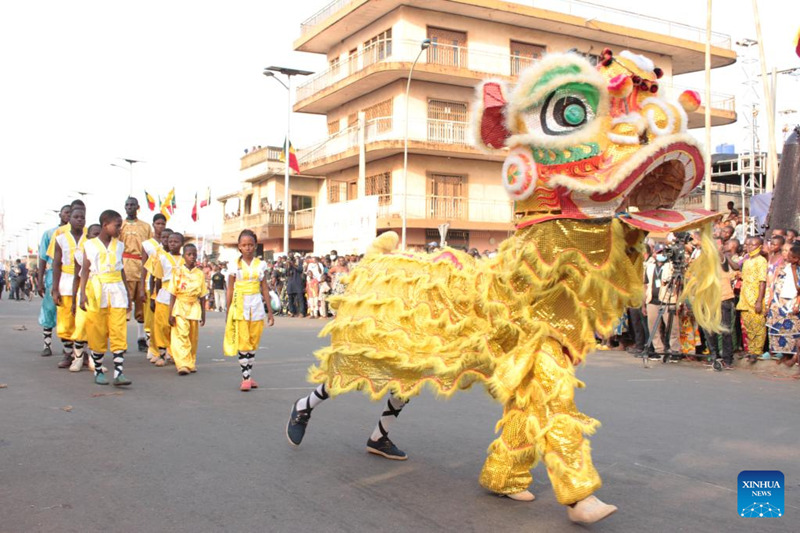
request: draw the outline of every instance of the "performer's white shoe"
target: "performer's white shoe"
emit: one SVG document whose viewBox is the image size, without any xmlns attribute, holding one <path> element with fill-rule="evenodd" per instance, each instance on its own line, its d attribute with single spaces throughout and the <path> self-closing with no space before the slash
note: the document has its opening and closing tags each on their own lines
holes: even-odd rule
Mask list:
<svg viewBox="0 0 800 533">
<path fill-rule="evenodd" d="M 71 372 L 77 372 L 81 371 L 83 365 L 84 357 L 82 354 L 81 356 L 75 357 L 72 362 L 69 368 L 70 373 Z"/>
<path fill-rule="evenodd" d="M 509 494 L 502 495 L 516 501 L 526 502 L 535 501 L 535 495 L 528 490 L 526 490 L 521 492 Z"/>
<path fill-rule="evenodd" d="M 592 524 L 605 518 L 617 511 L 617 506 L 606 504 L 593 495 L 591 495 L 586 498 L 577 502 L 574 506 L 568 506 L 567 509 L 568 516 L 571 521 L 583 524 Z"/>
</svg>

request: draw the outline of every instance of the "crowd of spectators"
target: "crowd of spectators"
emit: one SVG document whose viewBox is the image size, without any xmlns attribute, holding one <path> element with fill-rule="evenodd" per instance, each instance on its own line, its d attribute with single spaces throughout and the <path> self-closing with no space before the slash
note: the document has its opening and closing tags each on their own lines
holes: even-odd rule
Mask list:
<svg viewBox="0 0 800 533">
<path fill-rule="evenodd" d="M 38 292 L 38 270 L 36 266 L 29 267 L 21 258 L 14 261 L 0 262 L 0 297 L 1 299 L 4 291 L 8 291 L 9 299 L 18 301 L 31 300 L 34 294 Z"/>
<path fill-rule="evenodd" d="M 634 356 L 656 358 L 672 362 L 683 360 L 717 363 L 715 369 L 732 369 L 735 365 L 735 356 L 750 363 L 760 360 L 770 360 L 790 366 L 798 366 L 798 346 L 800 339 L 799 293 L 800 289 L 800 241 L 795 229 L 772 229 L 764 236 L 746 234 L 740 214 L 729 203 L 729 210 L 715 223 L 713 235 L 721 268 L 721 314 L 725 330 L 719 333 L 707 332 L 698 327 L 692 312 L 692 302 L 681 298 L 684 273 L 701 252 L 699 233 L 670 235 L 664 242 L 650 240 L 646 243 L 644 278 L 645 300 L 642 307 L 629 309 L 611 339 L 604 339 L 603 346 L 608 347 L 621 343 Z"/>
</svg>

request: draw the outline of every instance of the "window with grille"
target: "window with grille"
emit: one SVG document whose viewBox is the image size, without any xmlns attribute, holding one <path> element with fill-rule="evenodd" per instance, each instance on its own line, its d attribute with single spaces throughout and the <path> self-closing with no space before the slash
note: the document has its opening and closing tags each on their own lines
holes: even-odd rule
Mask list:
<svg viewBox="0 0 800 533">
<path fill-rule="evenodd" d="M 379 200 L 379 205 L 391 205 L 392 180 L 391 177 L 391 172 L 385 172 L 375 175 L 365 177 L 365 192 L 367 196 L 378 196 Z"/>
<path fill-rule="evenodd" d="M 332 204 L 347 201 L 347 182 L 328 180 L 328 203 Z"/>
<path fill-rule="evenodd" d="M 331 75 L 334 77 L 338 76 L 339 72 L 340 62 L 340 58 L 337 56 L 329 61 L 329 67 Z"/>
<path fill-rule="evenodd" d="M 522 70 L 531 65 L 536 61 L 539 60 L 546 51 L 546 47 L 541 45 L 531 44 L 515 41 L 510 41 L 511 75 L 518 75 Z"/>
<path fill-rule="evenodd" d="M 332 135 L 337 133 L 339 132 L 340 124 L 340 120 L 336 120 L 328 122 L 328 135 Z"/>
<path fill-rule="evenodd" d="M 352 113 L 348 115 L 347 122 L 347 127 L 349 128 L 356 125 L 358 121 L 358 114 L 356 113 Z"/>
<path fill-rule="evenodd" d="M 468 116 L 467 113 L 467 103 L 461 102 L 453 102 L 431 99 L 428 102 L 428 135 L 427 140 L 433 142 L 440 142 L 454 144 L 464 144 L 468 142 L 467 135 Z"/>
<path fill-rule="evenodd" d="M 429 179 L 428 213 L 429 218 L 451 220 L 460 220 L 465 218 L 466 212 L 466 204 L 464 196 L 466 177 L 462 175 L 436 174 L 430 174 Z"/>
<path fill-rule="evenodd" d="M 392 31 L 391 28 L 377 35 L 363 43 L 363 68 L 391 56 L 392 50 Z"/>
<path fill-rule="evenodd" d="M 392 117 L 393 99 L 388 99 L 368 107 L 363 110 L 365 114 L 365 119 L 368 128 L 374 128 L 379 133 L 391 130 L 392 124 L 391 116 Z"/>
<path fill-rule="evenodd" d="M 427 62 L 429 63 L 467 68 L 467 33 L 431 27 L 427 27 L 427 37 L 432 41 L 427 51 Z"/>
</svg>

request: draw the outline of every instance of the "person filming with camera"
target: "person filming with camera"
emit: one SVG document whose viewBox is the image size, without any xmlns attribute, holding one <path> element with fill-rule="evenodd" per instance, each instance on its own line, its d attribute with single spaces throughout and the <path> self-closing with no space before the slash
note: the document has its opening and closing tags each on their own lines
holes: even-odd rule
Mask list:
<svg viewBox="0 0 800 533">
<path fill-rule="evenodd" d="M 651 332 L 652 344 L 656 354 L 660 354 L 665 356 L 670 355 L 673 361 L 677 361 L 680 356 L 679 323 L 676 314 L 676 304 L 679 300 L 681 285 L 681 281 L 676 272 L 672 250 L 667 248 L 662 244 L 656 244 L 653 255 L 645 265 L 645 303 L 643 307 L 643 314 L 647 317 L 649 330 Z M 665 346 L 659 331 L 663 323 L 669 345 Z"/>
</svg>

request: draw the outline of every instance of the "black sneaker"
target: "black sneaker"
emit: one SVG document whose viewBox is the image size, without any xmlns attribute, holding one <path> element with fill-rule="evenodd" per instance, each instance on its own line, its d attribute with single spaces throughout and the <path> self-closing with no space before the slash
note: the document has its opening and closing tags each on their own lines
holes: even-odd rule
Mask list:
<svg viewBox="0 0 800 533">
<path fill-rule="evenodd" d="M 144 339 L 138 339 L 138 351 L 144 353 L 148 352 L 148 344 L 146 340 Z"/>
<path fill-rule="evenodd" d="M 303 439 L 311 414 L 311 410 L 307 409 L 298 411 L 296 408 L 297 402 L 294 402 L 286 430 L 287 439 L 292 446 L 299 446 Z"/>
<path fill-rule="evenodd" d="M 407 454 L 396 447 L 392 441 L 387 436 L 383 436 L 376 441 L 369 439 L 367 445 L 367 452 L 378 455 L 393 460 L 398 460 L 402 461 L 407 459 Z"/>
<path fill-rule="evenodd" d="M 41 356 L 52 356 L 52 351 L 50 347 L 44 347 L 41 353 Z"/>
</svg>

